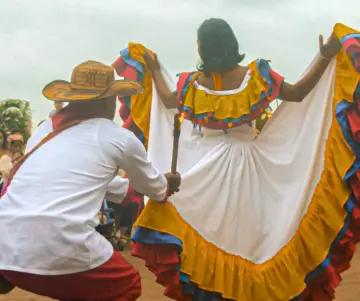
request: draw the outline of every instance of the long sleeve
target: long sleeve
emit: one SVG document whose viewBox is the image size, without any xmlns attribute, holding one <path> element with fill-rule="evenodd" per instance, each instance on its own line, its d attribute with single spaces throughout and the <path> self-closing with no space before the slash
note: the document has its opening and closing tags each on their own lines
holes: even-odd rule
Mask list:
<svg viewBox="0 0 360 301">
<path fill-rule="evenodd" d="M 144 147 L 138 139 L 133 135 L 129 135 L 125 145 L 124 156 L 121 164 L 121 168 L 126 171 L 130 183 L 134 190 L 149 197 L 150 199 L 161 202 L 167 198 L 168 188 L 167 181 L 164 175 L 149 162 L 147 158 L 147 154 Z"/>
<path fill-rule="evenodd" d="M 123 178 L 119 176 L 116 176 L 109 184 L 107 188 L 107 191 L 105 197 L 107 201 L 114 203 L 121 204 L 127 196 L 127 195 L 129 191 L 129 180 Z"/>
</svg>

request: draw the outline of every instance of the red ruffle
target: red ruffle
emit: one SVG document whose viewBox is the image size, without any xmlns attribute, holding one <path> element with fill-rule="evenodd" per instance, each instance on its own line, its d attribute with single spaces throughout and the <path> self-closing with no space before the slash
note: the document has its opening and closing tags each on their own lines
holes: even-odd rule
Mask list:
<svg viewBox="0 0 360 301">
<path fill-rule="evenodd" d="M 182 301 L 188 299 L 188 296 L 184 296 L 182 292 L 182 284 L 181 286 L 179 271 L 175 270 L 180 266 L 180 246 L 169 244 L 146 244 L 132 243 L 132 255 L 142 259 L 145 261 L 145 265 L 156 277 L 156 282 L 164 286 L 165 288 L 164 295 L 173 299 Z"/>
</svg>

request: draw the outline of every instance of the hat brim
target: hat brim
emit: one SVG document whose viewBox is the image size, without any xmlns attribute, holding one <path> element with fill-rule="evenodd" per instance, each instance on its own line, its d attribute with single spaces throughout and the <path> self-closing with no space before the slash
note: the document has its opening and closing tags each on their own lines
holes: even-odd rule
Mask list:
<svg viewBox="0 0 360 301">
<path fill-rule="evenodd" d="M 62 80 L 55 80 L 44 87 L 43 91 L 43 95 L 48 99 L 52 101 L 61 102 L 75 102 L 95 100 L 112 96 L 130 96 L 140 94 L 143 92 L 143 88 L 140 83 L 135 81 L 121 80 L 116 80 L 112 82 L 110 86 L 103 90 L 88 90 L 72 89 L 70 82 Z"/>
</svg>

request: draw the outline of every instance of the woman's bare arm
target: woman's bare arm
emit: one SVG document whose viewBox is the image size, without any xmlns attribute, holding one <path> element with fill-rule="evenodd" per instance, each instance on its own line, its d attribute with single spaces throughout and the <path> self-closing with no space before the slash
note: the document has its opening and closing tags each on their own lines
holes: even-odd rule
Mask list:
<svg viewBox="0 0 360 301">
<path fill-rule="evenodd" d="M 316 85 L 325 71 L 329 64 L 330 60 L 319 57 L 313 65 L 308 73 L 300 80 L 296 84 L 292 84 L 284 82 L 280 90 L 280 98 L 284 101 L 297 102 L 301 102 Z"/>
<path fill-rule="evenodd" d="M 309 94 L 319 81 L 329 64 L 333 57 L 338 53 L 341 48 L 341 44 L 339 40 L 335 37 L 331 37 L 326 44 L 323 44 L 323 39 L 321 35 L 319 38 L 320 51 L 320 55 L 312 66 L 308 73 L 300 80 L 295 84 L 291 84 L 284 82 L 280 90 L 280 95 L 281 99 L 285 101 L 296 102 L 300 102 Z"/>
<path fill-rule="evenodd" d="M 160 69 L 158 70 L 154 70 L 152 73 L 156 89 L 158 93 L 166 108 L 171 109 L 176 108 L 177 106 L 177 99 L 176 94 L 172 91 L 170 89 L 167 83 L 162 74 Z"/>
<path fill-rule="evenodd" d="M 158 93 L 166 108 L 171 109 L 176 108 L 177 106 L 177 101 L 175 93 L 171 91 L 167 83 L 162 74 L 161 69 L 160 63 L 158 59 L 156 54 L 152 55 L 146 52 L 144 57 L 147 67 L 151 70 L 156 89 Z"/>
</svg>

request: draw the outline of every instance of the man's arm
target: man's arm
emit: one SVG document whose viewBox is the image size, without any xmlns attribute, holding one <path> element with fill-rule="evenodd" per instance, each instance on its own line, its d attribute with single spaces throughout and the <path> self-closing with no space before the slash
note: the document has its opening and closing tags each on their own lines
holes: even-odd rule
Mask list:
<svg viewBox="0 0 360 301">
<path fill-rule="evenodd" d="M 129 191 L 129 180 L 123 178 L 119 176 L 116 176 L 109 184 L 105 195 L 105 199 L 110 202 L 114 203 L 121 204 L 127 196 Z"/>
<path fill-rule="evenodd" d="M 133 135 L 129 135 L 126 142 L 122 160 L 120 162 L 120 168 L 126 172 L 132 186 L 134 190 L 149 197 L 151 199 L 161 202 L 166 200 L 168 196 L 168 182 L 166 177 L 148 161 L 145 149 L 141 142 Z"/>
</svg>

